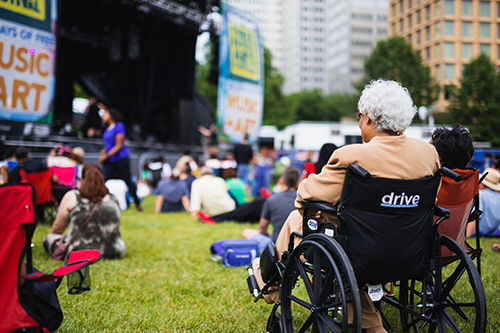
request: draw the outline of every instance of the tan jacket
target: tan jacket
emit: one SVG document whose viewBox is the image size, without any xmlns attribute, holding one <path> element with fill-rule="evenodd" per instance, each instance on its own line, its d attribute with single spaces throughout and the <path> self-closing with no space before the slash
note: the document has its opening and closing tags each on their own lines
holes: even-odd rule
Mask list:
<svg viewBox="0 0 500 333">
<path fill-rule="evenodd" d="M 396 179 L 413 179 L 433 175 L 440 167 L 440 160 L 433 145 L 417 139 L 409 138 L 403 134 L 399 136 L 376 136 L 368 144 L 355 144 L 342 147 L 336 150 L 329 159 L 328 164 L 323 167 L 321 173 L 311 175 L 299 185 L 295 206 L 302 213 L 301 201 L 326 201 L 335 205 L 339 202 L 345 174 L 347 167 L 352 164 L 357 164 L 369 171 L 373 177 L 378 177 Z"/>
</svg>

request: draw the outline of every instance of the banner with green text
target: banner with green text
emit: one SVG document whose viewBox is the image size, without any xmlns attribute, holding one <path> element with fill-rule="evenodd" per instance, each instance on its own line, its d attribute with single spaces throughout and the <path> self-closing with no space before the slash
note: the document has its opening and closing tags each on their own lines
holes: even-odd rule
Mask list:
<svg viewBox="0 0 500 333">
<path fill-rule="evenodd" d="M 255 142 L 258 137 L 258 131 L 262 123 L 264 83 L 263 62 L 263 48 L 256 19 L 246 12 L 231 7 L 222 3 L 223 26 L 220 38 L 219 53 L 219 74 L 217 112 L 218 132 L 220 139 L 240 144 L 245 134 L 249 134 L 249 143 Z"/>
</svg>

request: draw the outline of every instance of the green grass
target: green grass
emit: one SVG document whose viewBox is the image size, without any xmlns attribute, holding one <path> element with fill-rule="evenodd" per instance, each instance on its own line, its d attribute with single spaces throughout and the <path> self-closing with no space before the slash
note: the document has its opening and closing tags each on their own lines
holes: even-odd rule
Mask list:
<svg viewBox="0 0 500 333">
<path fill-rule="evenodd" d="M 59 332 L 263 332 L 272 307 L 261 300 L 255 304 L 246 285 L 247 272 L 245 268 L 225 268 L 209 259 L 209 247 L 212 242 L 227 238 L 241 238 L 241 231 L 247 227 L 257 227 L 251 224 L 223 223 L 214 226 L 200 223 L 186 213 L 153 214 L 154 197 L 147 197 L 144 204 L 145 211 L 140 213 L 132 209 L 123 212 L 121 230 L 127 248 L 125 258 L 121 260 L 102 260 L 91 267 L 92 290 L 82 295 L 68 295 L 64 280 L 58 291 L 65 318 Z M 483 239 L 483 278 L 488 304 L 488 332 L 496 332 L 500 324 L 500 303 L 498 297 L 500 254 L 490 251 L 491 244 L 499 239 Z M 34 262 L 36 267 L 45 272 L 50 272 L 61 263 L 51 260 L 42 247 L 42 239 L 50 230 L 49 226 L 43 225 L 38 227 L 34 236 Z"/>
</svg>

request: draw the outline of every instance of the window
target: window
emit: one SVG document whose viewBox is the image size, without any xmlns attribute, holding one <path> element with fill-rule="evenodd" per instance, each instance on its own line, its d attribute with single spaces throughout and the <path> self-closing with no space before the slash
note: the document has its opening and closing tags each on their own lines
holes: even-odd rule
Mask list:
<svg viewBox="0 0 500 333">
<path fill-rule="evenodd" d="M 421 22 L 421 12 L 419 9 L 417 12 L 417 24 L 420 24 Z"/>
<path fill-rule="evenodd" d="M 440 22 L 437 22 L 435 25 L 435 38 L 440 38 L 441 29 L 440 28 Z"/>
<path fill-rule="evenodd" d="M 497 24 L 497 38 L 499 38 L 500 40 L 500 24 Z M 500 4 L 498 6 L 500 9 Z"/>
<path fill-rule="evenodd" d="M 449 14 L 453 15 L 454 13 L 454 0 L 445 0 L 444 3 L 444 14 Z"/>
<path fill-rule="evenodd" d="M 472 22 L 469 22 L 465 21 L 463 22 L 462 23 L 462 36 L 465 37 L 472 37 Z"/>
<path fill-rule="evenodd" d="M 453 95 L 454 87 L 453 85 L 446 85 L 444 88 L 444 98 L 445 100 L 449 100 L 452 96 Z"/>
<path fill-rule="evenodd" d="M 412 41 L 412 36 L 410 33 L 408 36 L 408 41 L 411 45 Z"/>
<path fill-rule="evenodd" d="M 412 0 L 408 0 L 408 8 L 411 8 L 412 6 Z"/>
<path fill-rule="evenodd" d="M 471 59 L 472 57 L 472 44 L 470 43 L 463 43 L 462 46 L 462 59 Z"/>
<path fill-rule="evenodd" d="M 427 26 L 426 29 L 426 40 L 429 41 L 430 39 L 430 26 Z"/>
<path fill-rule="evenodd" d="M 400 13 L 404 12 L 403 11 L 403 0 L 401 0 L 399 1 L 400 9 Z"/>
<path fill-rule="evenodd" d="M 500 45 L 497 45 L 498 49 L 497 50 L 497 58 L 500 59 Z"/>
<path fill-rule="evenodd" d="M 392 16 L 395 17 L 396 15 L 396 10 L 395 6 L 396 8 L 395 4 L 392 4 L 391 8 L 392 12 Z"/>
<path fill-rule="evenodd" d="M 472 1 L 468 0 L 463 0 L 462 3 L 462 15 L 472 16 Z"/>
<path fill-rule="evenodd" d="M 430 20 L 430 7 L 428 4 L 426 7 L 426 20 Z"/>
<path fill-rule="evenodd" d="M 441 46 L 440 44 L 436 44 L 435 47 L 435 57 L 436 59 L 440 59 L 441 57 Z"/>
<path fill-rule="evenodd" d="M 480 44 L 480 53 L 483 54 L 488 55 L 489 57 L 490 53 L 490 44 Z"/>
<path fill-rule="evenodd" d="M 408 27 L 411 28 L 412 26 L 412 17 L 410 14 L 408 17 Z"/>
<path fill-rule="evenodd" d="M 454 79 L 454 73 L 455 65 L 453 64 L 445 64 L 444 67 L 444 78 L 447 79 Z"/>
<path fill-rule="evenodd" d="M 401 19 L 400 24 L 400 32 L 402 33 L 404 29 L 404 24 L 403 19 Z"/>
<path fill-rule="evenodd" d="M 450 42 L 445 42 L 444 45 L 444 57 L 447 58 L 453 58 L 455 57 L 454 52 L 454 43 Z"/>
<path fill-rule="evenodd" d="M 480 25 L 480 37 L 485 38 L 489 38 L 490 36 L 490 24 L 488 23 L 481 22 Z"/>
<path fill-rule="evenodd" d="M 396 25 L 394 22 L 392 25 L 392 33 L 395 34 L 396 34 Z"/>
<path fill-rule="evenodd" d="M 436 65 L 435 70 L 435 76 L 436 80 L 438 80 L 439 82 L 440 78 L 440 65 Z"/>
<path fill-rule="evenodd" d="M 435 17 L 439 17 L 440 15 L 440 13 L 441 9 L 440 4 L 442 2 L 438 1 L 435 4 Z"/>
<path fill-rule="evenodd" d="M 480 16 L 490 16 L 490 2 L 488 1 L 480 1 Z"/>
<path fill-rule="evenodd" d="M 429 62 L 430 62 L 430 47 L 427 47 L 426 50 L 426 61 Z"/>
<path fill-rule="evenodd" d="M 444 35 L 447 36 L 454 36 L 454 21 L 444 21 Z"/>
<path fill-rule="evenodd" d="M 421 31 L 419 31 L 421 30 L 417 31 L 417 44 L 419 45 L 421 42 Z"/>
</svg>

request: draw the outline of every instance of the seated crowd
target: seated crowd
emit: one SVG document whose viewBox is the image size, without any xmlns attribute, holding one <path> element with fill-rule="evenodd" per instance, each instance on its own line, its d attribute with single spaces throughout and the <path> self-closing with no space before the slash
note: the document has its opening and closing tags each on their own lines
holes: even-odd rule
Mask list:
<svg viewBox="0 0 500 333">
<path fill-rule="evenodd" d="M 287 249 L 292 231 L 302 232 L 303 201 L 325 201 L 335 205 L 339 203 L 346 170 L 350 164 L 357 164 L 369 171 L 374 177 L 398 179 L 414 179 L 433 175 L 442 165 L 454 170 L 466 168 L 474 153 L 472 139 L 468 131 L 458 123 L 451 128 L 439 127 L 434 131 L 430 143 L 407 137 L 404 132 L 416 114 L 416 108 L 407 89 L 395 81 L 376 80 L 366 86 L 358 102 L 359 127 L 365 144 L 353 144 L 338 148 L 332 144 L 324 144 L 316 161 L 308 160 L 309 166 L 301 170 L 292 165 L 284 165 L 282 174 L 277 175 L 275 191 L 271 189 L 275 159 L 273 150 L 265 146 L 254 156 L 252 151 L 240 145 L 223 161 L 216 161 L 216 155 L 205 165 L 185 153 L 172 168 L 160 157 L 151 163 L 145 164 L 145 171 L 140 180 L 150 193 L 156 194 L 153 213 L 185 212 L 205 223 L 214 224 L 225 221 L 259 223 L 258 229 L 243 229 L 242 237 L 258 241 L 261 252 L 269 242 L 274 242 L 279 256 Z M 105 179 L 100 167 L 95 164 L 83 164 L 83 148 L 54 148 L 45 162 L 30 158 L 26 147 L 8 151 L 5 160 L 0 163 L 0 182 L 14 184 L 25 181 L 25 174 L 51 170 L 53 175 L 52 183 L 66 186 L 64 193 L 59 199 L 59 209 L 50 233 L 43 240 L 44 249 L 51 254 L 59 240 L 69 243 L 69 251 L 90 248 L 98 249 L 104 258 L 124 258 L 125 244 L 119 231 L 121 211 L 127 208 L 129 202 L 125 198 L 127 187 Z M 500 176 L 498 163 L 482 173 L 486 176 L 480 185 L 479 208 L 483 213 L 479 220 L 480 236 L 500 236 Z M 381 318 L 366 292 L 360 290 L 362 313 L 362 328 L 369 333 L 387 332 L 382 325 Z M 252 264 L 260 289 L 265 285 L 260 276 L 259 257 Z M 269 303 L 276 303 L 279 297 L 277 287 L 263 297 Z M 336 217 L 320 216 L 325 222 L 337 225 Z M 239 170 L 233 156 L 242 161 L 243 169 Z M 472 227 L 467 233 L 470 237 L 475 233 Z M 500 245 L 494 243 L 493 250 L 500 250 Z M 295 247 L 301 241 L 296 237 Z"/>
</svg>

